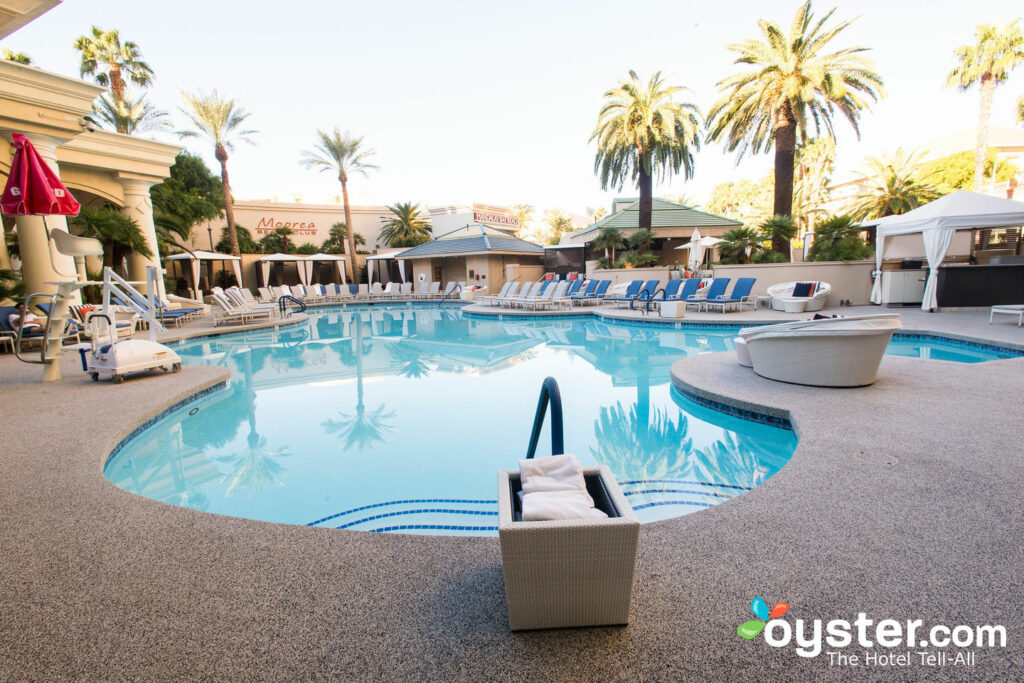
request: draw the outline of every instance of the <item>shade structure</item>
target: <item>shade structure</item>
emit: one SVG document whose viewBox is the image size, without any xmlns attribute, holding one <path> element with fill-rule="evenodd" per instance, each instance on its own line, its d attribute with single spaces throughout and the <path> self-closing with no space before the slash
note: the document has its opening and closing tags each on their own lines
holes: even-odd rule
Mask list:
<svg viewBox="0 0 1024 683">
<path fill-rule="evenodd" d="M 395 260 L 398 255 L 402 254 L 405 250 L 401 249 L 387 253 L 371 255 L 366 258 L 367 271 L 369 284 L 372 285 L 374 280 L 374 271 L 373 264 L 386 261 Z M 399 273 L 403 283 L 407 282 L 405 274 L 404 263 L 398 259 Z"/>
<path fill-rule="evenodd" d="M 689 249 L 688 266 L 689 270 L 697 270 L 703 261 L 707 248 L 711 247 L 723 241 L 721 239 L 709 236 L 705 237 L 701 236 L 699 230 L 695 227 L 689 243 L 675 248 L 678 250 Z"/>
<path fill-rule="evenodd" d="M 7 182 L 0 201 L 0 209 L 7 215 L 78 215 L 80 208 L 80 204 L 65 187 L 57 175 L 39 154 L 25 136 L 14 132 L 12 145 L 15 149 Z"/>
<path fill-rule="evenodd" d="M 313 265 L 317 262 L 335 262 L 342 284 L 347 284 L 344 266 L 345 262 L 345 257 L 332 254 L 317 253 L 306 257 L 308 263 L 311 270 Z"/>
<path fill-rule="evenodd" d="M 193 252 L 185 252 L 165 257 L 164 261 L 189 261 L 192 278 L 192 286 L 197 300 L 202 300 L 202 293 L 199 287 L 201 261 L 230 261 L 235 276 L 239 286 L 243 286 L 240 262 L 240 257 L 208 251 L 195 251 Z"/>
<path fill-rule="evenodd" d="M 861 222 L 860 227 L 875 226 L 877 230 L 876 249 L 876 270 L 880 271 L 885 249 L 886 237 L 891 236 L 918 233 L 922 234 L 929 271 L 922 304 L 922 310 L 934 310 L 937 306 L 937 288 L 938 270 L 956 230 L 966 230 L 1020 226 L 1024 225 L 1024 203 L 1002 198 L 964 191 L 957 191 L 907 213 Z M 881 304 L 881 278 L 876 276 L 871 295 L 871 302 Z"/>
</svg>

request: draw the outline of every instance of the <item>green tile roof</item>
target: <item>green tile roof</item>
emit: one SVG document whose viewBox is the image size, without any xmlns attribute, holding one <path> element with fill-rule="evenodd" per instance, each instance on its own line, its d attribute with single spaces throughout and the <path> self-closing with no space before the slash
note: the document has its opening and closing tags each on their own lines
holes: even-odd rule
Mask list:
<svg viewBox="0 0 1024 683">
<path fill-rule="evenodd" d="M 395 255 L 398 259 L 490 252 L 504 252 L 543 255 L 543 247 L 514 237 L 506 236 L 503 232 L 495 233 L 490 231 L 484 226 L 473 225 L 458 229 L 466 237 L 441 237 L 411 248 Z"/>
<path fill-rule="evenodd" d="M 733 228 L 742 226 L 741 222 L 694 209 L 674 202 L 655 198 L 652 202 L 652 228 L 656 233 L 659 228 L 694 228 L 717 227 Z M 610 226 L 623 230 L 637 229 L 639 225 L 639 199 L 625 208 L 604 218 L 596 223 L 570 235 L 572 242 L 584 243 L 596 236 L 596 232 L 605 226 Z"/>
</svg>

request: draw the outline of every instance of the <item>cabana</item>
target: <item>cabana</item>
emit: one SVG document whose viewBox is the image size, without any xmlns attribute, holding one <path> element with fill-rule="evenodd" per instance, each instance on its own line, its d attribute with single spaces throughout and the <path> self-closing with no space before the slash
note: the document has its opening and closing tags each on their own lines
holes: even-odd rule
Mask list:
<svg viewBox="0 0 1024 683">
<path fill-rule="evenodd" d="M 261 257 L 258 261 L 263 282 L 263 286 L 267 286 L 269 282 L 270 268 L 273 263 L 295 262 L 299 280 L 302 285 L 309 285 L 305 258 L 301 256 L 280 253 L 276 253 L 267 256 Z"/>
<path fill-rule="evenodd" d="M 871 295 L 871 302 L 878 304 L 882 303 L 881 268 L 885 252 L 886 238 L 898 235 L 921 233 L 923 240 L 928 269 L 928 274 L 921 309 L 929 311 L 937 308 L 938 271 L 956 231 L 1024 226 L 1024 203 L 966 191 L 957 191 L 902 215 L 888 217 L 862 222 L 861 227 L 877 226 L 876 255 L 876 269 L 879 274 L 875 279 Z"/>
<path fill-rule="evenodd" d="M 389 267 L 391 261 L 394 261 L 396 256 L 404 250 L 397 250 L 392 252 L 373 255 L 366 258 L 367 266 L 368 283 L 372 285 L 374 281 L 374 266 L 380 267 L 382 265 Z M 403 284 L 407 282 L 404 261 L 398 260 L 397 263 L 399 275 Z M 382 280 L 379 273 L 377 280 Z"/>
<path fill-rule="evenodd" d="M 201 261 L 229 261 L 239 286 L 243 286 L 240 257 L 231 255 L 205 251 L 194 251 L 172 255 L 164 258 L 165 261 L 180 262 L 189 262 L 190 267 L 185 271 L 189 273 L 191 281 L 190 289 L 194 292 L 196 301 L 202 301 L 203 297 L 199 287 L 201 268 Z M 210 286 L 213 286 L 211 273 Z"/>
<path fill-rule="evenodd" d="M 345 272 L 345 258 L 342 256 L 322 253 L 318 253 L 306 257 L 304 265 L 307 271 L 306 275 L 309 282 L 313 281 L 313 266 L 318 262 L 335 262 L 338 273 L 341 279 L 341 284 L 347 284 Z"/>
</svg>

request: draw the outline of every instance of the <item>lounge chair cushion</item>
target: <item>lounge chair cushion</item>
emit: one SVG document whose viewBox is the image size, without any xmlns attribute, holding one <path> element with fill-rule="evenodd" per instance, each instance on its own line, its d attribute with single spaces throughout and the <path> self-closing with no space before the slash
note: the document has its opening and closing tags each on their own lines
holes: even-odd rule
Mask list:
<svg viewBox="0 0 1024 683">
<path fill-rule="evenodd" d="M 813 296 L 814 283 L 804 282 L 798 282 L 794 287 L 792 296 L 795 298 L 801 298 Z"/>
</svg>

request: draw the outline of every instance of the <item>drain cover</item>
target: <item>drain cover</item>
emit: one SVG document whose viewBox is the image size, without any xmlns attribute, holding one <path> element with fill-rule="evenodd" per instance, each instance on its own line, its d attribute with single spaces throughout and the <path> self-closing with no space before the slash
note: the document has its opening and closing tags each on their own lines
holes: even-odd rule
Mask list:
<svg viewBox="0 0 1024 683">
<path fill-rule="evenodd" d="M 855 459 L 867 464 L 890 467 L 896 465 L 899 461 L 895 456 L 891 455 L 874 453 L 862 451 L 856 451 L 853 455 Z"/>
</svg>

